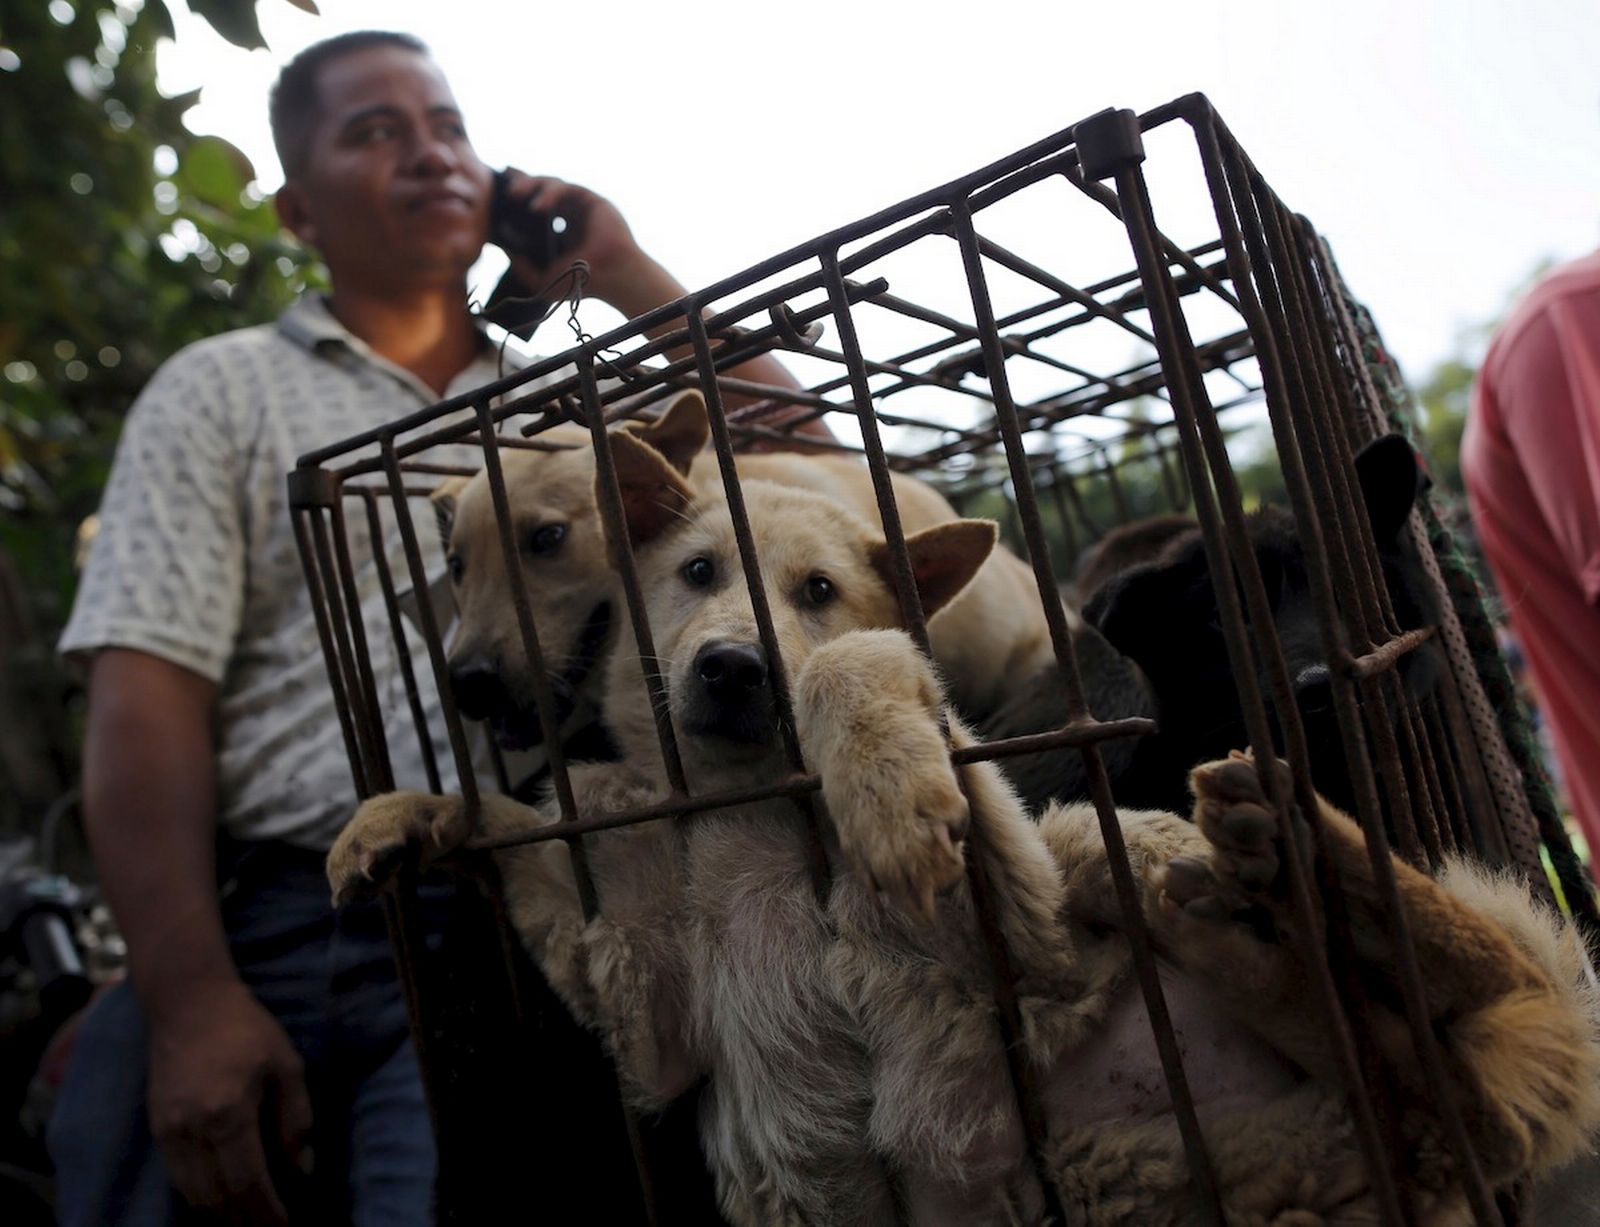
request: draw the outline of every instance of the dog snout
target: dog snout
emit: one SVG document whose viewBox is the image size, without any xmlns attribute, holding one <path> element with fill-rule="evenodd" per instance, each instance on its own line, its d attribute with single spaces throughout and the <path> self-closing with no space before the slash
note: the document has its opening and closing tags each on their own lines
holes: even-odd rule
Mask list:
<svg viewBox="0 0 1600 1227">
<path fill-rule="evenodd" d="M 482 720 L 502 712 L 508 704 L 508 694 L 500 673 L 493 663 L 481 657 L 475 657 L 459 663 L 453 663 L 450 668 L 451 689 L 458 709 L 467 719 Z"/>
<path fill-rule="evenodd" d="M 1330 668 L 1321 662 L 1300 669 L 1295 678 L 1295 695 L 1297 704 L 1303 713 L 1317 713 L 1333 708 L 1333 696 Z"/>
<path fill-rule="evenodd" d="M 692 670 L 697 683 L 685 697 L 681 711 L 688 731 L 718 737 L 730 742 L 759 745 L 769 741 L 776 727 L 767 656 L 759 644 L 716 639 L 704 645 L 692 659 Z"/>
<path fill-rule="evenodd" d="M 704 646 L 696 656 L 695 670 L 710 695 L 721 701 L 737 701 L 763 689 L 768 677 L 767 657 L 762 645 L 727 641 L 715 641 Z"/>
</svg>

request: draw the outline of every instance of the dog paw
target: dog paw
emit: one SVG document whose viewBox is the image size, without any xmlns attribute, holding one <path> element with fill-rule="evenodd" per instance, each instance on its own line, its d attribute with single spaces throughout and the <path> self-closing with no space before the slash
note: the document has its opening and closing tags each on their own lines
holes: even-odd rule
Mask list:
<svg viewBox="0 0 1600 1227">
<path fill-rule="evenodd" d="M 456 796 L 438 796 L 414 792 L 396 792 L 375 797 L 363 804 L 337 838 L 329 854 L 326 869 L 335 907 L 373 894 L 398 871 L 408 855 L 416 855 L 422 868 L 462 844 L 470 832 L 464 799 Z"/>
<path fill-rule="evenodd" d="M 824 789 L 846 858 L 864 883 L 883 900 L 928 922 L 935 916 L 937 896 L 957 884 L 965 873 L 963 844 L 970 818 L 969 807 L 950 762 L 944 741 L 934 726 L 927 738 L 902 738 L 896 747 L 909 755 L 899 771 L 891 768 L 835 773 L 836 786 Z"/>
<path fill-rule="evenodd" d="M 1230 758 L 1197 766 L 1190 774 L 1190 785 L 1195 798 L 1194 821 L 1209 846 L 1205 855 L 1176 857 L 1167 864 L 1160 886 L 1164 900 L 1193 920 L 1224 921 L 1239 918 L 1275 901 L 1280 868 L 1279 817 L 1259 779 L 1255 762 L 1249 753 L 1235 751 Z M 1278 774 L 1285 796 L 1292 787 L 1287 765 L 1275 760 L 1271 769 Z"/>
<path fill-rule="evenodd" d="M 796 714 L 805 754 L 823 781 L 823 795 L 847 862 L 869 888 L 894 905 L 927 919 L 934 914 L 938 894 L 956 884 L 966 871 L 962 845 L 970 815 L 941 727 L 942 694 L 931 664 L 901 632 L 877 631 L 845 635 L 820 647 L 807 662 L 796 687 Z"/>
</svg>

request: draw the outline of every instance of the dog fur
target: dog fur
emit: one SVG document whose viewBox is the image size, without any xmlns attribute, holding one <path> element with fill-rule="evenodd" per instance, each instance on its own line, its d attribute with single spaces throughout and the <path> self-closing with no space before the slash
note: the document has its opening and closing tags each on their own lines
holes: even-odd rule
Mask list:
<svg viewBox="0 0 1600 1227">
<path fill-rule="evenodd" d="M 1139 716 L 1156 719 L 1158 731 L 1147 737 L 1107 743 L 1102 752 L 1118 804 L 1172 810 L 1186 806 L 1188 770 L 1246 745 L 1244 717 L 1220 621 L 1218 602 L 1200 531 L 1193 523 L 1185 532 L 1179 516 L 1128 525 L 1132 540 L 1108 541 L 1111 558 L 1128 557 L 1153 539 L 1167 538 L 1156 557 L 1101 575 L 1083 606 L 1084 625 L 1074 640 L 1090 708 L 1099 719 Z M 1273 622 L 1296 692 L 1315 785 L 1337 808 L 1355 808 L 1304 549 L 1295 520 L 1284 508 L 1267 504 L 1247 517 L 1246 528 L 1271 605 Z M 1438 624 L 1441 610 L 1408 530 L 1413 504 L 1427 481 L 1409 444 L 1399 435 L 1384 435 L 1355 456 L 1355 471 L 1391 603 L 1401 630 Z M 986 740 L 1059 726 L 1067 715 L 1058 677 L 1049 669 L 1014 686 L 1007 703 L 979 724 Z M 1089 788 L 1079 755 L 1026 755 L 1006 768 L 1029 806 L 1087 797 Z M 1444 664 L 1436 644 L 1426 643 L 1402 658 L 1397 675 L 1414 696 L 1434 688 Z"/>
<path fill-rule="evenodd" d="M 1087 603 L 1104 583 L 1128 568 L 1155 560 L 1173 540 L 1197 529 L 1199 524 L 1192 516 L 1176 513 L 1166 513 L 1141 518 L 1113 527 L 1079 556 L 1074 569 L 1074 586 L 1076 601 L 1080 608 Z"/>
<path fill-rule="evenodd" d="M 584 691 L 598 691 L 604 659 L 628 633 L 622 621 L 620 581 L 607 556 L 596 502 L 594 456 L 587 431 L 564 425 L 542 435 L 555 451 L 506 450 L 500 456 L 522 564 L 522 575 L 561 721 L 570 714 Z M 432 498 L 452 573 L 459 623 L 449 654 L 451 676 L 465 715 L 490 718 L 503 743 L 517 749 L 541 740 L 508 574 L 504 565 L 486 477 L 447 479 Z M 1007 680 L 1033 675 L 1053 659 L 1049 633 L 1032 570 L 1003 547 L 986 559 L 976 582 L 929 624 L 934 653 L 944 672 L 953 702 L 965 713 L 982 714 L 1001 705 Z M 737 457 L 740 480 L 756 479 L 824 494 L 872 524 L 879 520 L 870 472 L 856 460 L 833 456 L 763 453 Z M 709 430 L 702 394 L 690 390 L 675 397 L 654 422 L 621 428 L 648 442 L 699 490 L 721 490 L 716 458 L 705 451 Z M 931 485 L 896 473 L 892 486 L 906 533 L 957 519 L 954 509 Z"/>
<path fill-rule="evenodd" d="M 752 481 L 745 489 L 803 750 L 823 782 L 825 847 L 838 870 L 821 905 L 807 871 L 807 829 L 793 803 L 777 800 L 598 833 L 583 840 L 602 908 L 584 921 L 565 844 L 557 838 L 498 851 L 512 924 L 574 1014 L 603 1034 L 638 1105 L 658 1107 L 702 1080 L 701 1133 L 725 1214 L 736 1224 L 878 1224 L 902 1213 L 914 1224 L 1040 1223 L 1043 1197 L 1026 1158 L 970 892 L 957 888 L 968 855 L 981 856 L 1015 972 L 1025 1061 L 1043 1088 L 1045 1166 L 1073 1223 L 1145 1225 L 1195 1221 L 1183 1154 L 1159 1081 L 1095 816 L 1084 806 L 1054 806 L 1033 822 L 992 764 L 952 767 L 946 745 L 971 743 L 930 665 L 899 627 L 882 537 L 830 498 Z M 1307 998 L 1279 868 L 1278 824 L 1247 757 L 1195 769 L 1193 822 L 1161 812 L 1119 814 L 1146 917 L 1170 970 L 1171 1004 L 1231 1222 L 1368 1224 L 1377 1214 Z M 1600 1057 L 1576 939 L 1510 883 L 1462 868 L 1440 881 L 1395 865 L 1458 1103 L 1488 1178 L 1499 1187 L 1558 1164 L 1582 1147 L 1600 1119 Z M 691 486 L 645 444 L 616 440 L 626 508 L 687 775 L 697 791 L 768 781 L 784 768 L 776 727 L 763 729 L 757 687 L 705 710 L 705 652 L 757 642 L 725 504 Z M 395 793 L 364 804 L 328 858 L 336 900 L 371 887 L 409 850 L 431 859 L 460 845 L 474 822 L 460 799 Z M 574 770 L 573 786 L 585 814 L 661 801 L 667 794 L 635 656 L 613 653 L 606 684 L 623 762 Z M 1387 1015 L 1378 1028 L 1386 1074 L 1403 1096 L 1406 1183 L 1426 1223 L 1455 1224 L 1469 1219 L 1403 1024 Z M 1361 974 L 1394 1001 L 1392 953 L 1363 839 L 1350 819 L 1324 805 L 1321 816 L 1348 895 Z M 946 607 L 985 563 L 994 527 L 958 521 L 915 533 L 907 542 L 925 606 Z M 489 836 L 536 832 L 556 816 L 491 795 L 475 818 Z"/>
<path fill-rule="evenodd" d="M 1244 720 L 1221 631 L 1217 595 L 1198 530 L 1174 540 L 1155 561 L 1128 569 L 1105 583 L 1087 605 L 1085 615 L 1147 678 L 1156 702 L 1160 734 L 1143 741 L 1117 790 L 1119 802 L 1166 807 L 1181 801 L 1189 767 L 1245 745 Z M 1304 549 L 1294 518 L 1283 508 L 1267 504 L 1248 517 L 1247 524 L 1308 741 L 1313 782 L 1339 808 L 1352 809 L 1355 804 L 1335 714 L 1331 682 Z M 1439 599 L 1429 583 L 1408 528 L 1414 503 L 1427 482 L 1413 449 L 1402 436 L 1391 434 L 1376 439 L 1355 455 L 1354 470 L 1386 587 L 1400 630 L 1439 623 Z M 1423 695 L 1434 687 L 1445 664 L 1437 646 L 1427 642 L 1401 659 L 1397 676 L 1412 695 Z"/>
</svg>

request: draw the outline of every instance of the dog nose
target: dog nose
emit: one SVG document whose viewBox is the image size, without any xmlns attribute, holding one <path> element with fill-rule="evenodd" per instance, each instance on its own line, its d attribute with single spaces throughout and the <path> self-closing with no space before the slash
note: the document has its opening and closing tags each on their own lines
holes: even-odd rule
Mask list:
<svg viewBox="0 0 1600 1227">
<path fill-rule="evenodd" d="M 1325 664 L 1317 663 L 1301 669 L 1297 674 L 1294 681 L 1296 701 L 1302 712 L 1308 714 L 1331 709 L 1333 705 L 1333 690 L 1330 671 Z"/>
<path fill-rule="evenodd" d="M 504 709 L 506 702 L 506 691 L 498 670 L 480 657 L 450 667 L 451 690 L 460 713 L 469 719 L 480 720 L 485 719 Z"/>
<path fill-rule="evenodd" d="M 766 683 L 768 671 L 765 650 L 758 644 L 715 641 L 704 646 L 695 659 L 696 672 L 712 695 L 721 699 L 738 699 L 761 689 Z"/>
</svg>

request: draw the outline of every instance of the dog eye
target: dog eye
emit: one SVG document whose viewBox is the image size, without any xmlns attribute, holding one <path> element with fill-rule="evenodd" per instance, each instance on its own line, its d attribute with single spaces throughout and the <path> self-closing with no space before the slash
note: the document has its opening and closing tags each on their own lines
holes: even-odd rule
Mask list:
<svg viewBox="0 0 1600 1227">
<path fill-rule="evenodd" d="M 683 565 L 681 573 L 685 581 L 692 586 L 699 587 L 709 586 L 715 578 L 715 567 L 711 560 L 704 556 L 696 556 Z"/>
<path fill-rule="evenodd" d="M 565 523 L 551 523 L 540 526 L 533 531 L 528 542 L 528 551 L 535 555 L 545 555 L 555 552 L 567 535 L 568 527 Z"/>
<path fill-rule="evenodd" d="M 806 582 L 803 590 L 806 601 L 813 606 L 823 606 L 832 600 L 836 594 L 836 589 L 830 580 L 824 576 L 819 575 L 810 577 Z"/>
<path fill-rule="evenodd" d="M 459 584 L 463 578 L 464 570 L 464 562 L 460 554 L 452 553 L 447 557 L 447 568 L 452 581 Z"/>
</svg>

